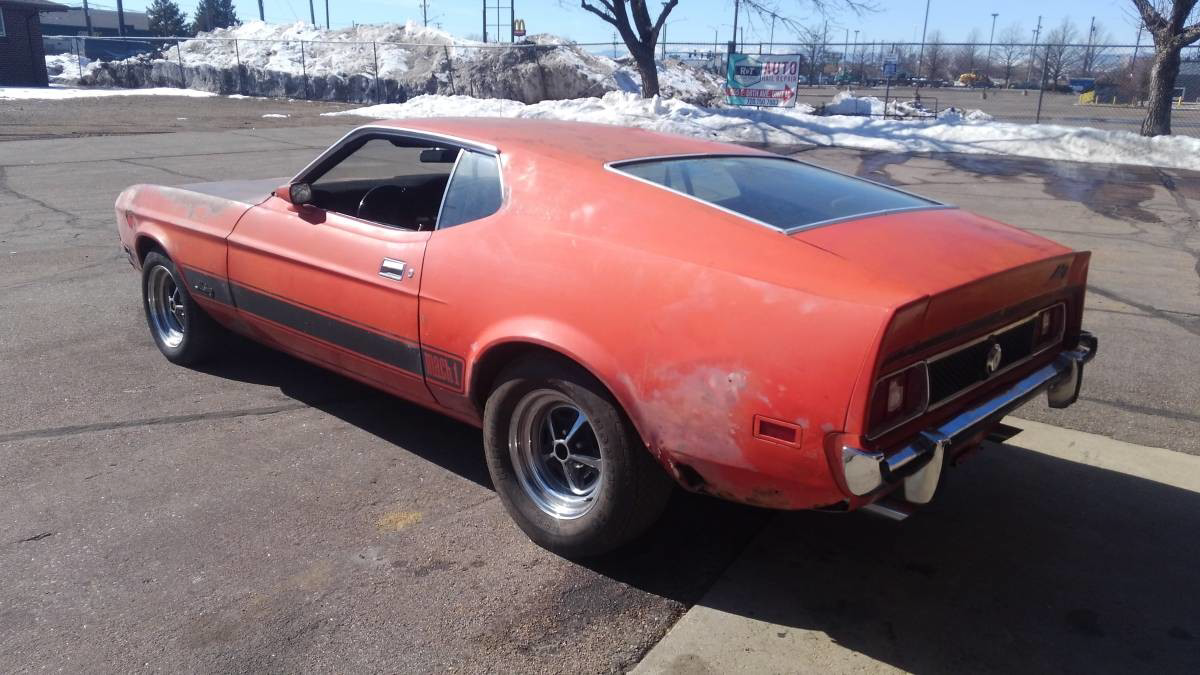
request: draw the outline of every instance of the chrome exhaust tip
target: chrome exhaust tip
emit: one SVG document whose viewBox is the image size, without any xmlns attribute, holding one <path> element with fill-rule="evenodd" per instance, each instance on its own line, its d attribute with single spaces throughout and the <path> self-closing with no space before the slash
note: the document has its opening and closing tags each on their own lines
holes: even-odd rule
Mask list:
<svg viewBox="0 0 1200 675">
<path fill-rule="evenodd" d="M 859 510 L 896 522 L 905 521 L 914 511 L 912 505 L 906 503 L 898 500 L 888 499 L 883 499 L 876 502 L 864 506 Z"/>
</svg>

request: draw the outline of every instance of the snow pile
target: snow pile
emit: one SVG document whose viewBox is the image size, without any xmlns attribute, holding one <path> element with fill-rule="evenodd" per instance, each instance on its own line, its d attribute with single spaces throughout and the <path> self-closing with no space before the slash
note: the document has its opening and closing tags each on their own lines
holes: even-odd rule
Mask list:
<svg viewBox="0 0 1200 675">
<path fill-rule="evenodd" d="M 464 96 L 419 96 L 404 103 L 372 106 L 329 114 L 394 119 L 449 116 L 494 116 L 556 119 L 603 123 L 681 134 L 712 140 L 747 143 L 832 145 L 892 152 L 962 153 L 1023 156 L 1056 160 L 1143 165 L 1200 170 L 1200 139 L 1180 136 L 1141 137 L 1130 132 L 1046 125 L 1009 124 L 973 118 L 958 111 L 936 120 L 912 120 L 841 116 L 817 116 L 804 106 L 793 110 L 761 110 L 701 107 L 677 100 L 643 99 L 626 92 L 611 92 L 601 98 L 549 101 L 528 105 L 516 101 L 482 100 Z"/>
<path fill-rule="evenodd" d="M 459 39 L 446 32 L 411 22 L 356 26 L 327 30 L 302 22 L 276 25 L 253 20 L 239 26 L 208 32 L 165 49 L 162 53 L 103 64 L 84 74 L 83 83 L 104 86 L 185 86 L 221 94 L 246 93 L 257 95 L 369 102 L 377 100 L 400 101 L 423 94 L 465 94 L 482 98 L 503 98 L 532 103 L 543 100 L 595 96 L 611 91 L 639 91 L 641 81 L 635 67 L 585 51 L 569 41 L 550 35 L 534 35 L 516 46 Z M 713 103 L 720 94 L 720 82 L 714 75 L 675 60 L 659 64 L 663 94 L 702 104 Z"/>
<path fill-rule="evenodd" d="M 47 74 L 51 83 L 70 84 L 77 84 L 81 71 L 86 74 L 92 71 L 91 60 L 81 55 L 77 56 L 71 53 L 51 55 L 45 56 Z"/>
<path fill-rule="evenodd" d="M 171 96 L 194 97 L 212 97 L 213 93 L 186 89 L 172 88 L 107 89 L 65 87 L 60 85 L 49 87 L 0 87 L 0 100 L 53 100 L 118 96 Z"/>
<path fill-rule="evenodd" d="M 889 117 L 928 119 L 937 118 L 945 122 L 973 121 L 990 121 L 993 117 L 977 109 L 965 110 L 950 108 L 936 113 L 926 108 L 920 100 L 889 99 L 886 104 L 886 112 Z M 869 96 L 857 96 L 849 91 L 841 91 L 836 94 L 831 102 L 825 105 L 823 109 L 825 115 L 873 116 L 884 117 L 885 102 L 877 97 Z"/>
</svg>

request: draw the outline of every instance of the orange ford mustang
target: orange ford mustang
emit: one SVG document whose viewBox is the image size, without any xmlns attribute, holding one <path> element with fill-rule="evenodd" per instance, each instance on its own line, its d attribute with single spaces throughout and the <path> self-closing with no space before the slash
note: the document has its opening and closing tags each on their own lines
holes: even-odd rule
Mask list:
<svg viewBox="0 0 1200 675">
<path fill-rule="evenodd" d="M 923 197 L 745 147 L 609 126 L 513 119 L 438 119 L 367 125 L 349 133 L 292 178 L 172 187 L 138 185 L 125 190 L 115 203 L 121 242 L 141 273 L 145 313 L 154 340 L 168 360 L 187 365 L 209 355 L 224 330 L 238 333 L 482 428 L 490 474 L 507 510 L 533 540 L 566 556 L 594 555 L 628 542 L 658 517 L 674 485 L 728 499 L 779 509 L 869 509 L 899 517 L 932 498 L 946 462 L 977 445 L 1006 413 L 1044 390 L 1052 407 L 1069 406 L 1078 396 L 1083 365 L 1096 353 L 1096 339 L 1080 329 L 1089 254 Z"/>
</svg>

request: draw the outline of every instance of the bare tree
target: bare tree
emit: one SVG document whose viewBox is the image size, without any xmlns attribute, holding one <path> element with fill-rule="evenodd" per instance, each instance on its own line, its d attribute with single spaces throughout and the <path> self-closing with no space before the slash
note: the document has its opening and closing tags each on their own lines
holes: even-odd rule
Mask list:
<svg viewBox="0 0 1200 675">
<path fill-rule="evenodd" d="M 1044 50 L 1044 70 L 1050 82 L 1056 87 L 1059 81 L 1078 60 L 1079 52 L 1072 44 L 1077 40 L 1077 29 L 1069 17 L 1064 17 L 1059 25 L 1048 33 Z M 1042 87 L 1047 83 L 1042 82 Z"/>
<path fill-rule="evenodd" d="M 615 28 L 631 54 L 641 75 L 643 97 L 650 98 L 659 94 L 659 86 L 655 54 L 658 39 L 667 17 L 677 5 L 680 0 L 665 0 L 657 18 L 652 18 L 648 0 L 580 0 L 582 9 L 594 14 Z M 756 16 L 760 21 L 773 16 L 786 29 L 798 32 L 802 27 L 796 20 L 780 14 L 778 6 L 771 3 L 776 0 L 736 0 L 747 16 Z M 824 15 L 836 9 L 847 9 L 857 14 L 876 9 L 872 0 L 793 0 L 798 4 Z"/>
<path fill-rule="evenodd" d="M 1154 59 L 1150 70 L 1149 97 L 1147 104 L 1147 115 L 1141 127 L 1141 134 L 1146 137 L 1171 134 L 1171 105 L 1173 91 L 1180 67 L 1183 48 L 1200 40 L 1200 22 L 1188 24 L 1194 13 L 1198 0 L 1132 0 L 1142 22 L 1153 38 L 1155 49 Z"/>
<path fill-rule="evenodd" d="M 651 19 L 646 0 L 593 0 L 600 5 L 589 4 L 588 0 L 581 0 L 581 7 L 585 10 L 591 12 L 616 28 L 622 39 L 633 57 L 641 77 L 643 97 L 648 98 L 658 95 L 659 86 L 655 55 L 655 50 L 659 34 L 669 14 L 678 5 L 678 0 L 668 0 L 655 20 Z"/>
<path fill-rule="evenodd" d="M 923 64 L 918 64 L 918 70 L 924 70 L 929 80 L 943 79 L 947 65 L 947 51 L 940 31 L 936 30 L 929 34 L 924 47 Z"/>
<path fill-rule="evenodd" d="M 1005 87 L 1011 86 L 1011 80 L 1013 71 L 1024 55 L 1025 49 L 1021 44 L 1024 38 L 1024 31 L 1020 23 L 1013 23 L 1006 27 L 999 37 L 1000 43 L 995 48 L 999 56 L 999 61 L 1003 68 Z"/>
<path fill-rule="evenodd" d="M 953 71 L 952 75 L 968 73 L 975 71 L 982 65 L 983 59 L 980 45 L 981 37 L 979 29 L 972 29 L 964 42 L 956 48 L 953 59 Z"/>
<path fill-rule="evenodd" d="M 825 57 L 825 32 L 822 26 L 800 26 L 794 30 L 801 45 L 804 58 L 807 62 L 809 87 L 819 83 L 817 79 L 819 73 L 823 72 Z"/>
</svg>

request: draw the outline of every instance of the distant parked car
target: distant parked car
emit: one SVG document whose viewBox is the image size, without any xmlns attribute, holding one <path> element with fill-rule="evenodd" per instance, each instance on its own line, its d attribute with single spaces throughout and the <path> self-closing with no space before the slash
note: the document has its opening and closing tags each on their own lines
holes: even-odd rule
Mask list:
<svg viewBox="0 0 1200 675">
<path fill-rule="evenodd" d="M 571 557 L 601 553 L 628 542 L 657 520 L 674 486 L 773 509 L 872 509 L 898 517 L 932 499 L 944 466 L 978 445 L 1006 413 L 1043 392 L 1052 408 L 1072 405 L 1098 341 L 1080 328 L 1090 254 L 1076 252 L 1036 235 L 914 194 L 746 147 L 611 126 L 534 120 L 465 118 L 372 124 L 352 131 L 290 179 L 127 188 L 115 202 L 120 244 L 141 276 L 142 305 L 153 341 L 168 360 L 185 366 L 212 355 L 223 330 L 233 331 L 483 429 L 484 451 L 495 489 L 514 520 L 537 543 Z"/>
</svg>

